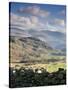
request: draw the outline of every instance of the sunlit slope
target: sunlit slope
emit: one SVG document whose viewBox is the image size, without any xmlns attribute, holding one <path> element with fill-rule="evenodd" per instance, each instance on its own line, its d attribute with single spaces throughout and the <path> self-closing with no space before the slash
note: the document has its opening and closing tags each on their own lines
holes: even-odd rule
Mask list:
<svg viewBox="0 0 68 90">
<path fill-rule="evenodd" d="M 38 39 L 31 37 L 20 38 L 18 37 L 11 37 L 10 40 L 10 62 L 33 62 L 31 61 L 35 62 L 39 61 L 37 62 L 53 62 L 61 60 L 64 61 L 65 60 L 65 56 L 60 54 L 62 54 L 60 51 L 54 50 L 46 43 L 45 43 L 42 41 L 41 41 Z M 59 55 L 56 54 L 60 53 L 59 54 Z"/>
<path fill-rule="evenodd" d="M 31 37 L 23 38 L 15 37 L 11 37 L 10 42 L 10 58 L 11 60 L 9 61 L 13 62 L 17 62 L 30 61 L 35 60 L 33 61 L 39 60 L 43 60 L 41 59 L 45 60 L 46 59 L 45 56 L 47 56 L 48 52 L 48 50 L 52 50 L 53 49 L 46 44 L 38 39 L 36 39 Z"/>
</svg>

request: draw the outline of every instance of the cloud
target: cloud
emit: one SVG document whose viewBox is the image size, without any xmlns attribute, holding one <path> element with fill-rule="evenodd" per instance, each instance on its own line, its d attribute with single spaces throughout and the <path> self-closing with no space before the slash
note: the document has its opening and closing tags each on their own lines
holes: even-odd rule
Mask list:
<svg viewBox="0 0 68 90">
<path fill-rule="evenodd" d="M 64 33 L 66 32 L 66 27 L 64 25 L 63 27 L 59 25 L 56 23 L 55 25 L 54 21 L 52 24 L 48 22 L 47 24 L 48 30 L 52 31 L 56 31 Z"/>
<path fill-rule="evenodd" d="M 15 28 L 23 30 L 27 30 L 25 31 L 29 30 L 33 30 L 31 29 L 39 31 L 44 30 L 57 31 L 61 32 L 65 32 L 66 27 L 65 29 L 65 23 L 63 19 L 58 19 L 54 18 L 53 20 L 48 20 L 44 19 L 44 22 L 40 20 L 41 19 L 36 16 L 20 16 L 16 14 L 11 13 L 10 16 L 11 14 L 10 18 L 11 16 L 10 21 L 10 26 L 11 30 L 13 28 Z"/>
<path fill-rule="evenodd" d="M 26 18 L 24 17 L 19 16 L 14 14 L 10 14 L 12 15 L 9 17 L 11 17 L 10 22 L 11 26 L 14 27 L 21 28 L 22 29 L 26 29 L 28 25 L 28 30 L 29 28 L 29 27 L 31 24 L 30 20 L 27 16 Z"/>
<path fill-rule="evenodd" d="M 61 27 L 65 27 L 66 23 L 65 25 L 65 20 L 63 19 L 55 18 L 52 20 L 50 20 L 50 24 L 54 25 L 55 26 Z"/>
<path fill-rule="evenodd" d="M 47 21 L 47 26 L 48 30 L 53 31 L 57 31 L 57 28 L 53 25 L 52 25 L 48 22 Z"/>
<path fill-rule="evenodd" d="M 13 28 L 14 27 L 15 29 L 15 27 L 23 30 L 24 28 L 24 30 L 35 29 L 40 30 L 44 28 L 43 26 L 45 25 L 43 23 L 39 21 L 38 17 L 34 16 L 27 17 L 23 16 L 19 16 L 12 13 L 11 12 L 11 16 L 9 17 L 11 17 L 10 22 L 10 27 Z"/>
<path fill-rule="evenodd" d="M 42 17 L 46 17 L 50 15 L 50 12 L 46 11 L 47 10 L 43 10 L 38 6 L 29 6 L 25 8 L 21 8 L 16 11 L 22 14 L 25 13 L 33 15 Z"/>
<path fill-rule="evenodd" d="M 38 18 L 34 16 L 30 16 L 32 17 L 30 18 L 32 23 L 33 23 L 37 24 L 38 22 Z"/>
<path fill-rule="evenodd" d="M 63 10 L 59 12 L 59 15 L 66 16 L 66 10 Z"/>
<path fill-rule="evenodd" d="M 64 26 L 65 26 L 65 21 L 62 19 L 55 19 L 54 23 L 57 25 Z"/>
</svg>

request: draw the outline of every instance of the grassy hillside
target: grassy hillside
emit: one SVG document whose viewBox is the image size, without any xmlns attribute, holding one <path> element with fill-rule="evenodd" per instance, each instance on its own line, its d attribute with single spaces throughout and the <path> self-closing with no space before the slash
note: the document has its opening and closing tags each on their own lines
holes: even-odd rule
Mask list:
<svg viewBox="0 0 68 90">
<path fill-rule="evenodd" d="M 31 37 L 24 37 L 22 38 L 18 37 L 14 37 L 14 36 L 10 38 L 10 62 L 12 67 L 16 67 L 14 66 L 19 65 L 19 67 L 25 66 L 23 67 L 29 67 L 29 66 L 33 68 L 41 68 L 41 67 L 45 68 L 50 72 L 57 70 L 59 67 L 65 68 L 66 67 L 65 62 L 65 57 L 61 51 L 59 50 L 55 50 L 50 47 L 47 43 L 45 43 L 42 41 L 38 39 Z"/>
<path fill-rule="evenodd" d="M 45 59 L 45 57 L 48 53 L 48 49 L 49 50 L 53 49 L 50 47 L 48 47 L 48 45 L 41 41 L 37 39 L 28 37 L 26 38 L 21 38 L 11 37 L 10 42 L 10 51 L 11 53 L 10 54 L 11 62 L 19 62 L 32 60 L 30 61 L 34 60 L 38 61 L 37 60 Z"/>
</svg>

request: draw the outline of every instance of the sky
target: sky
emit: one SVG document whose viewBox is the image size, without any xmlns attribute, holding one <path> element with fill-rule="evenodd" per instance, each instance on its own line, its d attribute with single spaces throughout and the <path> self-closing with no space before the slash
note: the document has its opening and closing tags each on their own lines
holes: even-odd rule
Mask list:
<svg viewBox="0 0 68 90">
<path fill-rule="evenodd" d="M 65 33 L 66 27 L 66 6 L 62 5 L 55 5 L 43 4 L 25 3 L 20 3 L 13 2 L 9 4 L 10 21 L 10 24 L 11 28 L 17 28 L 23 30 L 27 30 L 25 31 L 30 30 L 35 30 L 40 31 L 45 30 L 56 31 L 60 32 Z"/>
</svg>

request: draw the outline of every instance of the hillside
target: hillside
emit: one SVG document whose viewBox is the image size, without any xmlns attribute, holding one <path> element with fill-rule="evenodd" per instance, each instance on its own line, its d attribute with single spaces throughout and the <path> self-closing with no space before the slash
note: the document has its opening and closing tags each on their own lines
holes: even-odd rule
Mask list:
<svg viewBox="0 0 68 90">
<path fill-rule="evenodd" d="M 10 60 L 11 58 L 10 62 L 22 62 L 35 61 L 39 61 L 43 59 L 44 61 L 45 59 L 44 55 L 45 57 L 48 53 L 48 50 L 52 50 L 53 49 L 49 46 L 47 45 L 49 44 L 45 43 L 42 41 L 38 39 L 31 37 L 26 37 L 20 38 L 22 37 L 16 37 L 12 36 L 10 39 Z"/>
<path fill-rule="evenodd" d="M 15 28 L 11 28 L 11 34 L 10 32 L 11 36 L 22 37 L 32 37 L 37 38 L 43 41 L 48 43 L 52 48 L 56 49 L 60 50 L 58 49 L 63 50 L 61 49 L 66 48 L 66 34 L 61 32 L 55 31 L 46 30 L 42 30 L 36 31 L 38 30 L 31 29 L 27 31 L 22 29 Z"/>
</svg>

